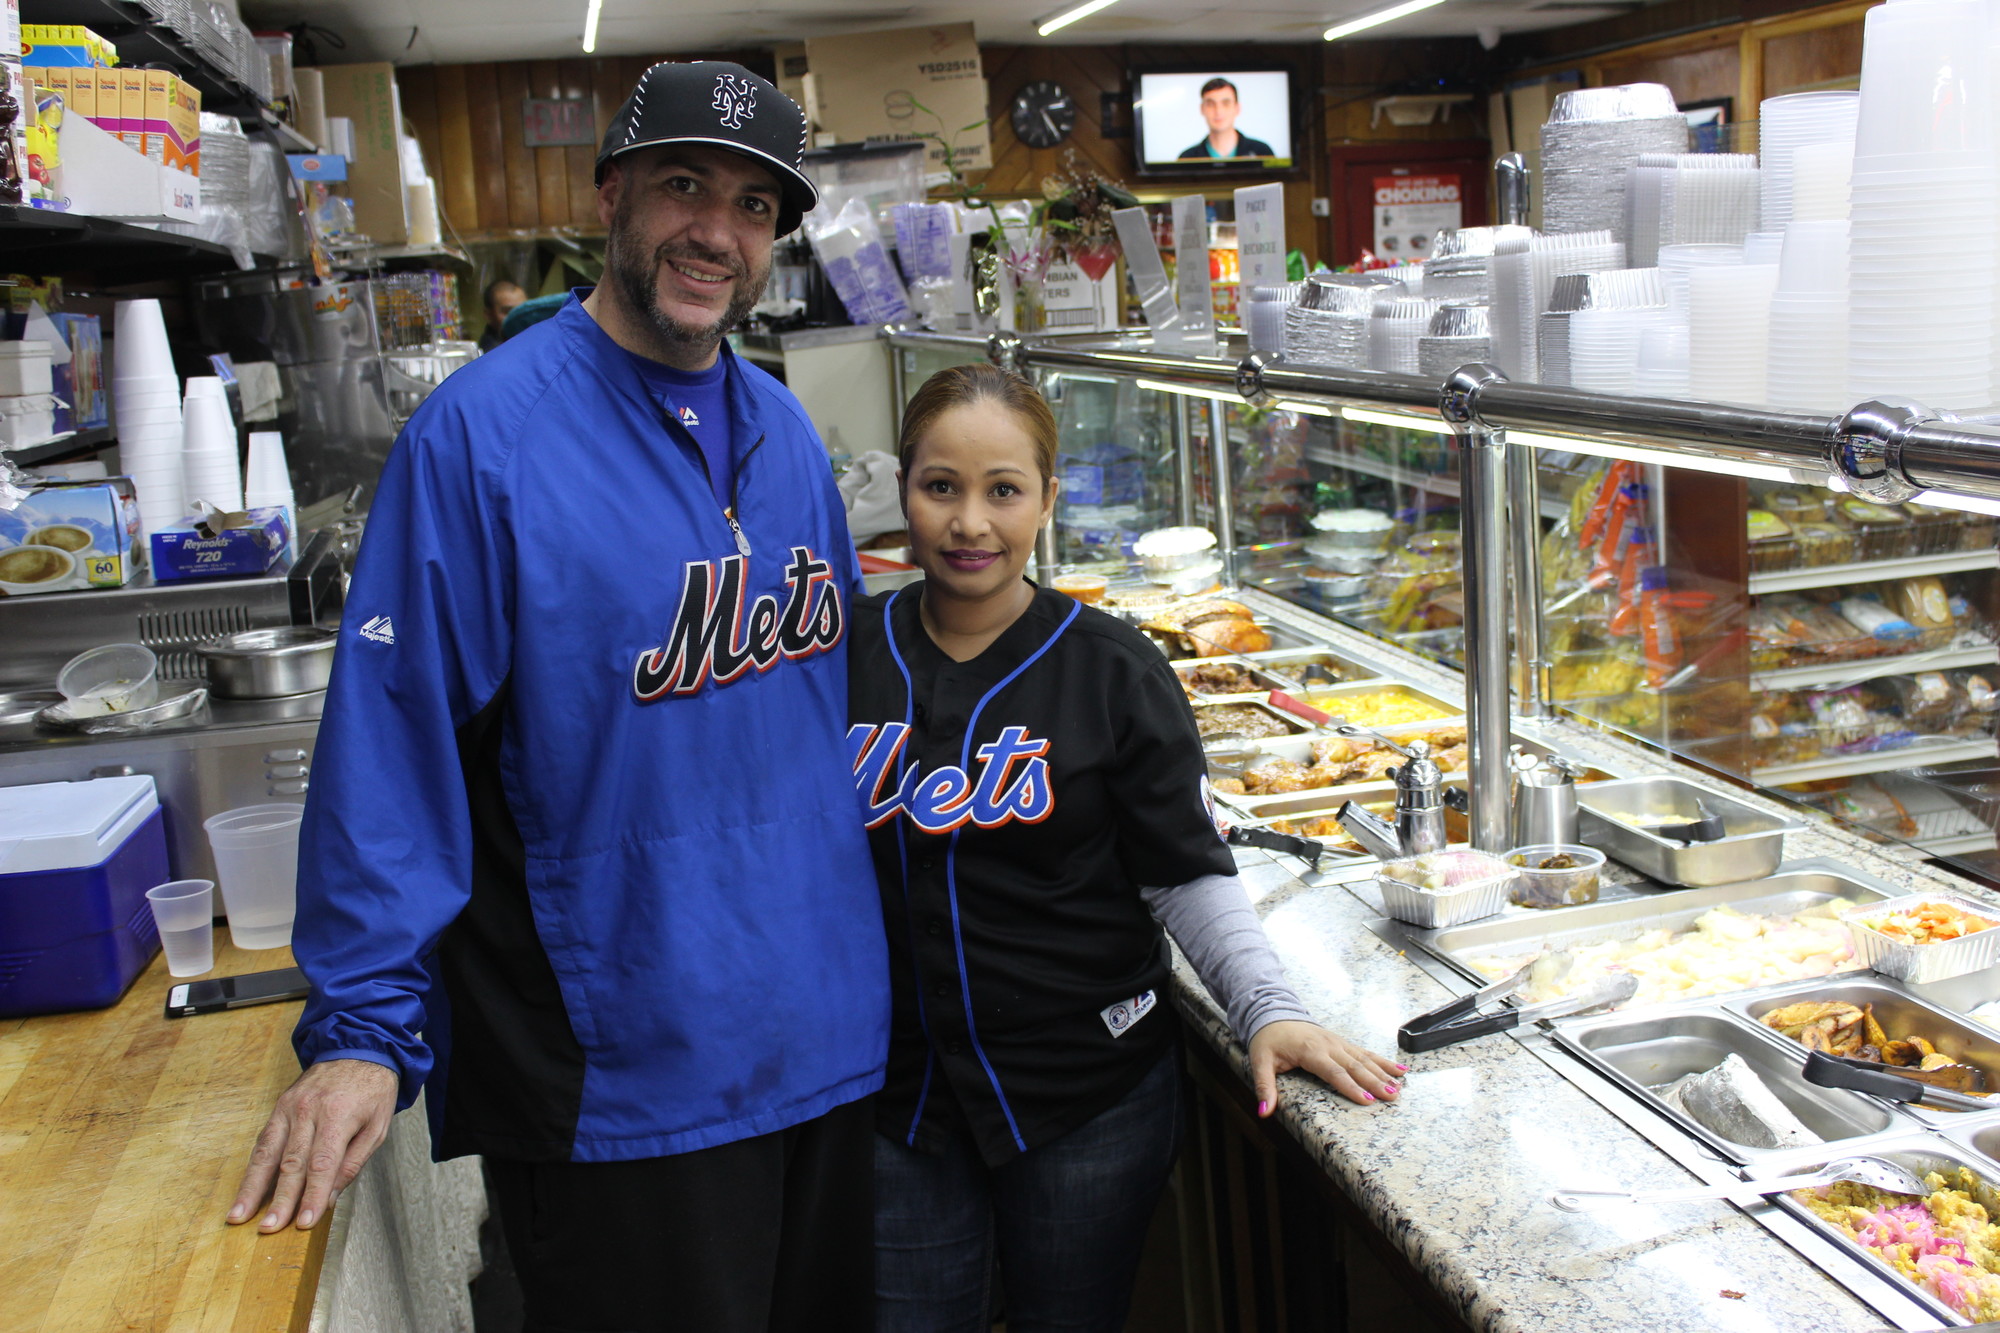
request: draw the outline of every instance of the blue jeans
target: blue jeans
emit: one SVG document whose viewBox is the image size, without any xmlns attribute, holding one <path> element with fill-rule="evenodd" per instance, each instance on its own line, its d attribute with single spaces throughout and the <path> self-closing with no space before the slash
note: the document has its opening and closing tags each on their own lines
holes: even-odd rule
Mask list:
<svg viewBox="0 0 2000 1333">
<path fill-rule="evenodd" d="M 991 1321 L 990 1278 L 997 1244 L 1009 1333 L 1119 1333 L 1124 1327 L 1134 1276 L 1151 1217 L 1177 1156 L 1183 1132 L 1182 1077 L 1177 1046 L 1119 1103 L 1062 1137 L 989 1169 L 965 1133 L 954 1134 L 941 1155 L 925 1154 L 878 1134 L 875 1141 L 877 1333 L 986 1333 Z"/>
</svg>

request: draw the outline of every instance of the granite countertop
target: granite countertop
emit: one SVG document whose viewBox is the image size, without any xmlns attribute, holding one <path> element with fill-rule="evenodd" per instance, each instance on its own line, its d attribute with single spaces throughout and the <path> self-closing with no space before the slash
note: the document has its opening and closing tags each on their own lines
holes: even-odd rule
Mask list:
<svg viewBox="0 0 2000 1333">
<path fill-rule="evenodd" d="M 1810 1328 L 1825 1333 L 1885 1329 L 1886 1322 L 1751 1218 L 1721 1200 L 1573 1215 L 1555 1210 L 1543 1197 L 1557 1186 L 1673 1188 L 1700 1181 L 1512 1038 L 1497 1035 L 1424 1055 L 1395 1057 L 1413 1067 L 1397 1103 L 1355 1107 L 1306 1076 L 1286 1075 L 1277 1118 L 1472 1328 L 1486 1331 L 1647 1329 L 1659 1333 Z M 1239 848 L 1242 874 L 1297 993 L 1320 1023 L 1385 1055 L 1395 1054 L 1396 1028 L 1446 1000 L 1452 993 L 1367 928 L 1379 910 L 1338 883 L 1303 883 L 1291 859 Z M 1967 888 L 1964 882 L 1829 825 L 1787 836 L 1785 858 L 1831 857 L 1901 886 Z M 1263 614 L 1393 666 L 1400 679 L 1459 693 L 1459 676 L 1270 598 L 1248 594 Z M 1175 956 L 1175 1000 L 1192 1028 L 1248 1078 L 1244 1050 L 1231 1039 L 1224 1017 L 1182 958 Z M 1558 723 L 1543 734 L 1617 772 L 1673 771 L 1671 759 L 1579 725 Z M 1798 811 L 1743 792 L 1731 795 L 1796 818 Z"/>
</svg>

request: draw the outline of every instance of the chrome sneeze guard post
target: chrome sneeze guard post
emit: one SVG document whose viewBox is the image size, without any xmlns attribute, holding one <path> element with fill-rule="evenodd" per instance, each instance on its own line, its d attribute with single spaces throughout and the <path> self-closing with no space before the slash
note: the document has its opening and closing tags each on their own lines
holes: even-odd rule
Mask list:
<svg viewBox="0 0 2000 1333">
<path fill-rule="evenodd" d="M 1540 503 L 1537 454 L 1526 447 L 1510 447 L 1506 452 L 1507 502 L 1509 521 L 1508 542 L 1511 552 L 1516 714 L 1527 720 L 1545 720 L 1553 715 L 1551 668 L 1545 642 L 1542 593 Z"/>
<path fill-rule="evenodd" d="M 1504 432 L 1485 425 L 1478 416 L 1477 397 L 1484 386 L 1505 381 L 1499 370 L 1485 364 L 1461 367 L 1445 382 L 1439 412 L 1453 430 L 1460 452 L 1460 513 L 1463 572 L 1469 792 L 1472 846 L 1495 855 L 1509 848 L 1509 709 L 1506 474 L 1507 445 Z"/>
<path fill-rule="evenodd" d="M 1179 526 L 1192 526 L 1195 522 L 1195 477 L 1192 452 L 1194 399 L 1186 395 L 1170 395 L 1174 399 L 1173 418 L 1175 434 L 1175 454 L 1174 463 L 1176 492 L 1175 507 L 1175 523 Z"/>
<path fill-rule="evenodd" d="M 1237 555 L 1233 503 L 1233 486 L 1227 430 L 1226 405 L 1220 398 L 1209 398 L 1208 402 L 1214 482 L 1213 493 L 1216 516 L 1215 528 L 1225 583 L 1233 583 L 1237 576 Z"/>
</svg>

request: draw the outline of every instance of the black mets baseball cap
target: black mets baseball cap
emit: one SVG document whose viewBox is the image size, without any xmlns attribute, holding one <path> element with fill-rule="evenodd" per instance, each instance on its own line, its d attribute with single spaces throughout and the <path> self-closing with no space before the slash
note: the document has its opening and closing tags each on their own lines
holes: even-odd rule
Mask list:
<svg viewBox="0 0 2000 1333">
<path fill-rule="evenodd" d="M 736 63 L 718 61 L 663 62 L 648 69 L 610 124 L 596 159 L 595 180 L 601 185 L 607 165 L 621 153 L 668 143 L 695 143 L 730 149 L 761 162 L 778 179 L 781 195 L 776 234 L 781 237 L 795 230 L 819 201 L 816 188 L 800 169 L 807 138 L 807 120 L 799 107 L 776 86 Z"/>
</svg>

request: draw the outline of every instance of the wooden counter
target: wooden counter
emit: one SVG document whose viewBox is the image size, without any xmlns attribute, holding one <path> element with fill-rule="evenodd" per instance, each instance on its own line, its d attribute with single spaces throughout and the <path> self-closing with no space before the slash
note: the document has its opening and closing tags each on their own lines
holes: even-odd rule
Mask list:
<svg viewBox="0 0 2000 1333">
<path fill-rule="evenodd" d="M 161 1014 L 170 978 L 161 955 L 114 1008 L 84 1013 L 0 1020 L 0 1329 L 8 1333 L 107 1333 L 114 1330 L 234 1330 L 255 1333 L 307 1328 L 330 1223 L 261 1238 L 253 1222 L 231 1228 L 224 1221 L 256 1134 L 276 1097 L 299 1072 L 289 1041 L 302 1002 L 276 1003 L 170 1021 Z M 214 976 L 290 966 L 290 951 L 239 951 L 218 930 Z"/>
</svg>

